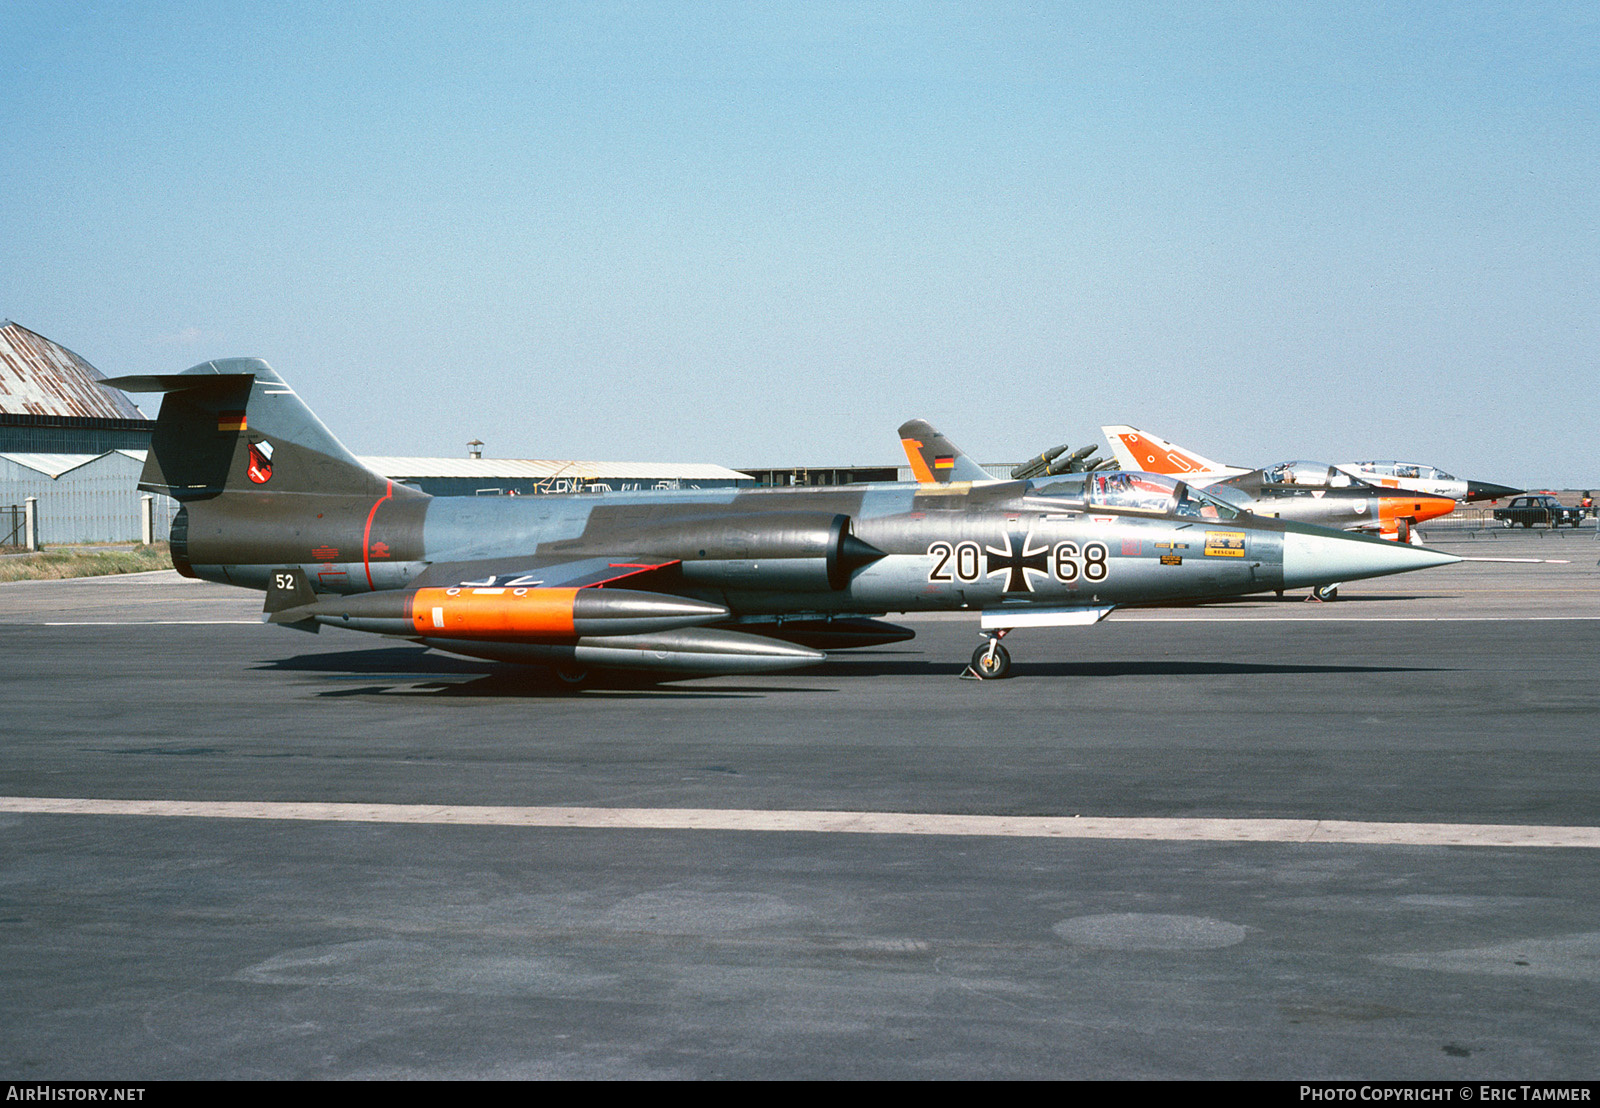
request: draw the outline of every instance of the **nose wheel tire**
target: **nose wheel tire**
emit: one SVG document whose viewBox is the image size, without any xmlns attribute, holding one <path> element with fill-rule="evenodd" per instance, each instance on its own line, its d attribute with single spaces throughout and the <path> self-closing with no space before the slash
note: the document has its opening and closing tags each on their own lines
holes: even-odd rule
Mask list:
<svg viewBox="0 0 1600 1108">
<path fill-rule="evenodd" d="M 1004 678 L 1009 672 L 1011 660 L 1008 650 L 998 643 L 981 645 L 972 654 L 971 665 L 972 671 L 983 680 L 992 680 Z"/>
<path fill-rule="evenodd" d="M 1331 585 L 1320 586 L 1312 589 L 1311 595 L 1315 600 L 1323 602 L 1330 602 L 1336 599 L 1339 585 L 1335 584 Z"/>
</svg>

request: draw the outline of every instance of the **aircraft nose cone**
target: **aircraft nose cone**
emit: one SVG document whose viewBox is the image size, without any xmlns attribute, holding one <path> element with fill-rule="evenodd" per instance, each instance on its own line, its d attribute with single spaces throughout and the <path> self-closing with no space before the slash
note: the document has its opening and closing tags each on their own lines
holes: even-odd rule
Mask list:
<svg viewBox="0 0 1600 1108">
<path fill-rule="evenodd" d="M 1466 499 L 1470 501 L 1489 499 L 1498 499 L 1515 495 L 1523 490 L 1498 484 L 1468 480 Z"/>
<path fill-rule="evenodd" d="M 1307 587 L 1418 570 L 1460 562 L 1458 557 L 1430 549 L 1373 538 L 1328 531 L 1286 530 L 1283 548 L 1284 588 Z"/>
<path fill-rule="evenodd" d="M 1416 520 L 1420 522 L 1445 516 L 1455 511 L 1457 505 L 1456 501 L 1447 497 L 1433 496 L 1421 496 L 1418 501 L 1419 506 L 1416 510 Z"/>
</svg>

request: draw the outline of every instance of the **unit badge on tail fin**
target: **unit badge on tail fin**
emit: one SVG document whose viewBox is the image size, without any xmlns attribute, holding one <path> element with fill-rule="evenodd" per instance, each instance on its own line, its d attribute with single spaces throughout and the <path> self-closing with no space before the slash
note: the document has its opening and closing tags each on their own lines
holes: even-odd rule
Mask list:
<svg viewBox="0 0 1600 1108">
<path fill-rule="evenodd" d="M 272 459 L 273 449 L 270 442 L 264 440 L 249 445 L 248 477 L 254 483 L 263 484 L 270 480 L 272 473 Z"/>
</svg>

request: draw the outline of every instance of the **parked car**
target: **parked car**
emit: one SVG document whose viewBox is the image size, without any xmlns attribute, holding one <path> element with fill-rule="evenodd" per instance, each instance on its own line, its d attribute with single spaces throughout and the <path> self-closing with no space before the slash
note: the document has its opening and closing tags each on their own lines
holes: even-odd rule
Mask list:
<svg viewBox="0 0 1600 1108">
<path fill-rule="evenodd" d="M 1513 497 L 1506 506 L 1494 508 L 1493 517 L 1509 528 L 1518 524 L 1528 528 L 1536 524 L 1547 524 L 1553 527 L 1558 527 L 1564 524 L 1577 528 L 1584 517 L 1583 508 L 1563 506 L 1552 494 L 1537 494 Z"/>
</svg>

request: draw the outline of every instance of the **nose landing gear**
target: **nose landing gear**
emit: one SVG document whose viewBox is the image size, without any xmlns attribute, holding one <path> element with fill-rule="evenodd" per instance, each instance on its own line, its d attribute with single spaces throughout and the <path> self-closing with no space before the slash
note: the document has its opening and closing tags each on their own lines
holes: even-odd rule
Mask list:
<svg viewBox="0 0 1600 1108">
<path fill-rule="evenodd" d="M 1100 603 L 1093 606 L 989 610 L 982 614 L 980 634 L 985 641 L 973 654 L 970 663 L 959 676 L 965 680 L 996 680 L 1008 675 L 1011 663 L 1009 652 L 999 643 L 1012 629 L 1021 628 L 1088 626 L 1102 621 L 1116 605 Z"/>
<path fill-rule="evenodd" d="M 974 651 L 969 665 L 960 675 L 962 679 L 975 680 L 997 680 L 1007 676 L 1011 665 L 1010 653 L 999 641 L 1009 632 L 1010 628 L 981 632 L 986 641 Z"/>
</svg>

